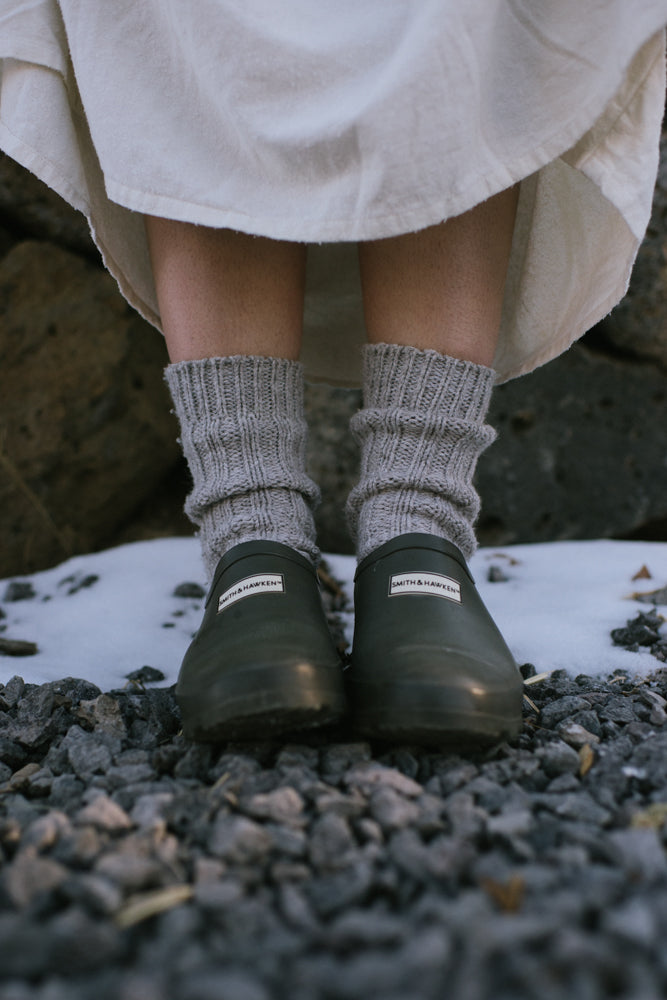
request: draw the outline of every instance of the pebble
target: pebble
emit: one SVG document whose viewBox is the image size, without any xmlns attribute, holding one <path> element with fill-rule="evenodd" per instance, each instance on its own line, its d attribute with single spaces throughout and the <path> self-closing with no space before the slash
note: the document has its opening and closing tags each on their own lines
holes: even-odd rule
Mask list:
<svg viewBox="0 0 667 1000">
<path fill-rule="evenodd" d="M 101 794 L 79 812 L 74 819 L 78 825 L 89 825 L 101 830 L 113 833 L 130 829 L 133 824 L 126 812 L 105 794 Z"/>
</svg>

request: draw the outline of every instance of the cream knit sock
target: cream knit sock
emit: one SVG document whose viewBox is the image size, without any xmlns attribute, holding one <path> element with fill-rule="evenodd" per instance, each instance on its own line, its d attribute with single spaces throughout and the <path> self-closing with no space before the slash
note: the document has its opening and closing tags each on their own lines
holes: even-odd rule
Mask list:
<svg viewBox="0 0 667 1000">
<path fill-rule="evenodd" d="M 468 560 L 477 546 L 473 528 L 481 502 L 471 482 L 479 455 L 495 438 L 495 431 L 484 423 L 496 374 L 492 369 L 446 356 L 435 351 L 388 344 L 377 344 L 364 347 L 363 407 L 351 420 L 351 430 L 361 449 L 360 481 L 350 494 L 347 505 L 348 520 L 360 560 L 383 543 L 402 533 L 425 532 L 447 539 L 459 547 Z"/>
<path fill-rule="evenodd" d="M 220 557 L 232 546 L 248 540 L 272 540 L 294 547 L 316 563 L 320 557 L 316 546 L 312 508 L 319 498 L 318 486 L 305 473 L 305 450 L 307 429 L 303 408 L 303 371 L 300 363 L 278 358 L 237 356 L 173 363 L 164 373 L 181 427 L 181 443 L 194 482 L 184 508 L 192 521 L 199 527 L 203 556 L 210 577 Z"/>
</svg>

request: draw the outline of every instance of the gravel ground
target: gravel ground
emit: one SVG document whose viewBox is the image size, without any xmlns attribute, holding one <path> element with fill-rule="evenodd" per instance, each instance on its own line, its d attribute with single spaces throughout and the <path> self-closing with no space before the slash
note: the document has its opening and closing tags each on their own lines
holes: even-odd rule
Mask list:
<svg viewBox="0 0 667 1000">
<path fill-rule="evenodd" d="M 488 1000 L 621 998 L 651 1000 L 667 995 L 667 675 L 656 650 L 656 672 L 646 679 L 570 677 L 561 671 L 537 679 L 526 665 L 525 729 L 516 744 L 467 755 L 362 742 L 341 729 L 272 744 L 197 746 L 182 739 L 172 689 L 151 689 L 139 678 L 122 690 L 104 693 L 88 682 L 70 679 L 38 686 L 14 679 L 0 689 L 0 1000 L 311 1000 L 442 1000 Z M 639 642 L 637 630 L 619 640 Z"/>
</svg>

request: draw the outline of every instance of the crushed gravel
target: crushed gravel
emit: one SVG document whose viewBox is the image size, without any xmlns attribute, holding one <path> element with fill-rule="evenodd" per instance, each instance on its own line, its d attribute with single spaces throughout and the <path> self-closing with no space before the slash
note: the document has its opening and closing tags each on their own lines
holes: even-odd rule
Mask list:
<svg viewBox="0 0 667 1000">
<path fill-rule="evenodd" d="M 284 742 L 198 746 L 183 739 L 172 689 L 150 689 L 141 677 L 120 691 L 104 692 L 86 681 L 71 679 L 36 686 L 15 677 L 0 689 L 0 1000 L 293 1000 L 428 1000 L 503 1000 L 613 997 L 652 1000 L 667 993 L 667 671 L 659 668 L 642 681 L 622 675 L 571 678 L 561 671 L 537 679 L 527 666 L 525 727 L 518 742 L 476 755 L 361 742 L 343 729 Z"/>
</svg>

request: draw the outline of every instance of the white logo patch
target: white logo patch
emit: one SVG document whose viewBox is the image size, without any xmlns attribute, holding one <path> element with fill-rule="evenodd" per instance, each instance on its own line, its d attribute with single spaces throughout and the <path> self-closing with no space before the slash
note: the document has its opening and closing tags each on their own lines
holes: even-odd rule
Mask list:
<svg viewBox="0 0 667 1000">
<path fill-rule="evenodd" d="M 285 593 L 284 579 L 282 574 L 265 573 L 248 577 L 240 581 L 222 594 L 218 602 L 218 614 L 238 601 L 257 594 L 276 593 Z"/>
<path fill-rule="evenodd" d="M 426 573 L 413 572 L 393 575 L 390 580 L 389 596 L 397 596 L 407 594 L 427 595 L 440 597 L 458 603 L 462 603 L 460 584 L 455 580 L 441 574 L 433 573 Z"/>
</svg>

